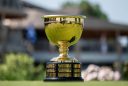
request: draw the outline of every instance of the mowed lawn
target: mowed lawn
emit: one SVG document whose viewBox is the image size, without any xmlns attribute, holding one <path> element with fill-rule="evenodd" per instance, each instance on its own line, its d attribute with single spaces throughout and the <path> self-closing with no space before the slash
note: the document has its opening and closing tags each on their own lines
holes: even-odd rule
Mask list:
<svg viewBox="0 0 128 86">
<path fill-rule="evenodd" d="M 0 86 L 128 86 L 128 81 L 96 81 L 82 82 L 50 82 L 36 81 L 0 81 Z"/>
</svg>

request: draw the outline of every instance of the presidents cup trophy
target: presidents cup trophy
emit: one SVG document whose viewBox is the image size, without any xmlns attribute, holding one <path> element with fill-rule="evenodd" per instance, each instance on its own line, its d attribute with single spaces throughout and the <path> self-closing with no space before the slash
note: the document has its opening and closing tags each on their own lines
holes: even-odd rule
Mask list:
<svg viewBox="0 0 128 86">
<path fill-rule="evenodd" d="M 81 36 L 83 29 L 84 25 L 84 20 L 85 16 L 77 16 L 59 15 L 45 15 L 47 16 L 43 16 L 42 18 L 44 22 L 45 28 L 45 32 L 48 39 L 51 43 L 58 46 L 59 47 L 59 51 L 60 55 L 57 57 L 51 59 L 46 65 L 46 76 L 45 81 L 80 81 L 82 80 L 81 75 L 81 67 L 80 63 L 77 59 L 73 58 L 71 58 L 68 54 L 68 47 L 70 47 L 72 45 L 77 43 Z"/>
</svg>

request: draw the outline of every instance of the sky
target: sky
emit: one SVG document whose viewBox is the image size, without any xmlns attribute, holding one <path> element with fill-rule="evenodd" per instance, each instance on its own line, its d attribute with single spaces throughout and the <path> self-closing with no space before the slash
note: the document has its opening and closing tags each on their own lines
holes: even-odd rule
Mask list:
<svg viewBox="0 0 128 86">
<path fill-rule="evenodd" d="M 128 25 L 128 0 L 87 0 L 90 2 L 94 4 L 96 3 L 99 4 L 102 10 L 102 11 L 106 13 L 109 19 L 109 21 L 115 23 Z M 70 1 L 68 0 L 27 0 L 27 1 L 40 6 L 48 9 L 56 10 L 60 9 L 60 8 L 62 4 L 63 3 L 67 1 Z M 69 0 L 74 2 L 78 2 L 81 0 Z"/>
</svg>

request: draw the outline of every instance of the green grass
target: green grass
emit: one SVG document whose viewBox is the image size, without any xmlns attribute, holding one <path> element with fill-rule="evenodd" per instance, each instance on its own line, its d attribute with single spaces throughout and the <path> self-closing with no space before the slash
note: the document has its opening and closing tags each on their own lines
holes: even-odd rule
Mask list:
<svg viewBox="0 0 128 86">
<path fill-rule="evenodd" d="M 0 81 L 0 86 L 128 86 L 128 81 L 105 81 L 107 82 L 101 81 L 97 81 L 83 82 L 50 82 L 36 81 Z"/>
</svg>

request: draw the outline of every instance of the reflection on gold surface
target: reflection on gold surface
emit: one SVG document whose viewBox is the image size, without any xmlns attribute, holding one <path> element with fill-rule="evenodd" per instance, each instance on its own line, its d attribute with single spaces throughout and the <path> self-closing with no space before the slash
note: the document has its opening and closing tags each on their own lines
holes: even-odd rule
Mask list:
<svg viewBox="0 0 128 86">
<path fill-rule="evenodd" d="M 50 23 L 52 24 L 48 24 L 45 28 L 45 31 L 48 39 L 49 41 L 56 45 L 60 45 L 57 43 L 60 41 L 65 41 L 69 43 L 69 46 L 77 43 L 81 36 L 83 29 L 82 25 L 80 24 L 74 24 L 76 23 L 72 24 L 68 24 L 64 23 L 65 24 L 57 23 Z M 70 40 L 74 37 L 76 38 L 74 40 L 70 42 Z"/>
</svg>

